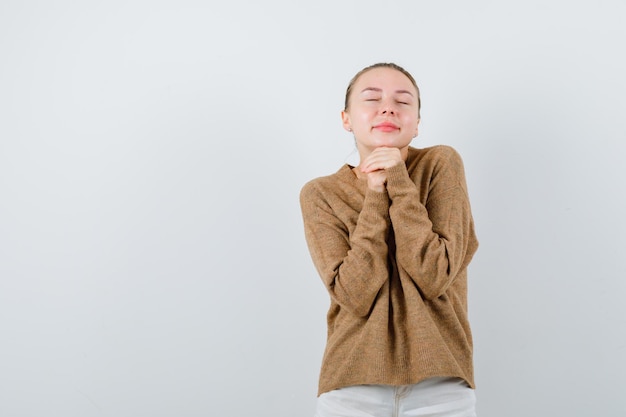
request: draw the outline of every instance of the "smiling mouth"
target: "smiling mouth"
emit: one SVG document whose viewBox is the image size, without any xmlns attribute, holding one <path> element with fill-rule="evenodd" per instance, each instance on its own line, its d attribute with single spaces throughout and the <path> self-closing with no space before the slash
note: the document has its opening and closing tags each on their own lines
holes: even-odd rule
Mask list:
<svg viewBox="0 0 626 417">
<path fill-rule="evenodd" d="M 395 124 L 389 123 L 380 123 L 382 124 L 375 125 L 374 128 L 375 129 L 385 132 L 390 132 L 395 131 L 399 129 Z"/>
</svg>

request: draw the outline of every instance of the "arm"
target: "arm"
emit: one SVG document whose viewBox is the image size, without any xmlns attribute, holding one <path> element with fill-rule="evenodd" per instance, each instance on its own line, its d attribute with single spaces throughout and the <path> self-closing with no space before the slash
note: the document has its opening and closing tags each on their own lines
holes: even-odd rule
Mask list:
<svg viewBox="0 0 626 417">
<path fill-rule="evenodd" d="M 380 193 L 368 190 L 352 234 L 347 227 L 314 184 L 308 183 L 301 191 L 300 198 L 305 230 L 305 235 L 311 256 L 319 274 L 332 299 L 342 307 L 354 314 L 363 317 L 368 315 L 380 289 L 388 279 L 388 249 L 386 240 L 390 225 L 388 210 L 389 206 L 389 199 L 386 192 Z M 348 210 L 347 205 L 341 205 Z"/>
<path fill-rule="evenodd" d="M 474 232 L 473 221 L 465 181 L 464 169 L 460 156 L 451 148 L 445 147 L 446 152 L 430 166 L 430 178 L 427 184 L 418 185 L 429 187 L 425 206 L 420 200 L 420 189 L 411 179 L 403 163 L 387 169 L 387 188 L 391 201 L 390 214 L 396 242 L 396 255 L 400 266 L 408 273 L 427 299 L 434 299 L 444 294 L 459 272 L 467 266 L 478 247 L 478 243 Z"/>
</svg>

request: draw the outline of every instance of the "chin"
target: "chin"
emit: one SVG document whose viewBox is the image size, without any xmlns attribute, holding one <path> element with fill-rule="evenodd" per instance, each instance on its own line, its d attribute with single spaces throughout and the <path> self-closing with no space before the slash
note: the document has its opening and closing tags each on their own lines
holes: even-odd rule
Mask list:
<svg viewBox="0 0 626 417">
<path fill-rule="evenodd" d="M 379 140 L 381 141 L 376 141 L 376 146 L 379 147 L 391 147 L 401 149 L 406 147 L 410 145 L 411 141 L 402 141 L 392 140 L 394 141 L 386 140 Z"/>
</svg>

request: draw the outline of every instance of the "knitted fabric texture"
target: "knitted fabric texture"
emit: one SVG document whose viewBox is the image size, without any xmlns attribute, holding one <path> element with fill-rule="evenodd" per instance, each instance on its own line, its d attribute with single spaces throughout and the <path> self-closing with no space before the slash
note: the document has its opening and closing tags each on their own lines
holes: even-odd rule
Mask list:
<svg viewBox="0 0 626 417">
<path fill-rule="evenodd" d="M 387 186 L 384 192 L 369 190 L 366 179 L 358 179 L 348 164 L 344 165 L 334 174 L 312 180 L 302 187 L 300 198 L 306 240 L 314 264 L 330 296 L 330 305 L 327 317 L 327 342 L 320 373 L 318 394 L 346 386 L 365 384 L 405 385 L 419 382 L 430 377 L 460 377 L 474 388 L 471 332 L 467 315 L 467 267 L 478 247 L 461 156 L 452 148 L 445 145 L 421 149 L 409 148 L 407 162 L 387 169 Z"/>
</svg>

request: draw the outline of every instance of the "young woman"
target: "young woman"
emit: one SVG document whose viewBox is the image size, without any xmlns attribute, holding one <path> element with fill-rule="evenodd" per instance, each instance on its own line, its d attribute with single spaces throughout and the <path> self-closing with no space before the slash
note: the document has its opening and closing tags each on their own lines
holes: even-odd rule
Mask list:
<svg viewBox="0 0 626 417">
<path fill-rule="evenodd" d="M 392 63 L 378 63 L 358 72 L 348 86 L 342 118 L 344 129 L 353 133 L 360 158 L 359 166 L 344 165 L 336 173 L 310 181 L 302 189 L 300 199 L 307 243 L 314 263 L 330 296 L 327 342 L 320 375 L 316 417 L 475 416 L 475 405 L 471 334 L 467 314 L 467 267 L 478 247 L 468 196 L 462 160 L 455 150 L 445 145 L 419 149 L 408 146 L 418 133 L 420 102 L 419 90 L 412 76 L 402 68 Z"/>
</svg>

